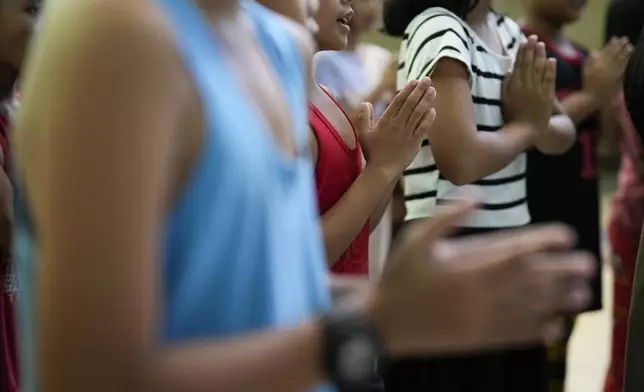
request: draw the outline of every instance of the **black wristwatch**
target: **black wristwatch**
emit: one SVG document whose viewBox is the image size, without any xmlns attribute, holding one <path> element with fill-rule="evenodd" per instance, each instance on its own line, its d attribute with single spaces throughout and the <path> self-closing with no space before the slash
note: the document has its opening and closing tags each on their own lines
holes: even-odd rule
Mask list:
<svg viewBox="0 0 644 392">
<path fill-rule="evenodd" d="M 382 341 L 377 330 L 365 315 L 359 312 L 339 312 L 330 314 L 323 318 L 323 358 L 326 375 L 330 381 L 334 383 L 339 392 L 372 392 L 384 389 L 377 372 L 378 361 L 384 351 Z"/>
</svg>

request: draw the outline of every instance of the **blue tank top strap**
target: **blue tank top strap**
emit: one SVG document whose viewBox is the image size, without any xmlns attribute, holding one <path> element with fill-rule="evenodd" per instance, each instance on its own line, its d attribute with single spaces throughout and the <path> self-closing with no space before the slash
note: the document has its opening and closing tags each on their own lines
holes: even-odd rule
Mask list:
<svg viewBox="0 0 644 392">
<path fill-rule="evenodd" d="M 306 96 L 301 93 L 306 91 L 305 83 L 311 75 L 307 75 L 300 47 L 293 34 L 288 31 L 284 24 L 290 22 L 285 20 L 281 15 L 277 15 L 263 6 L 252 1 L 245 1 L 243 5 L 246 13 L 252 21 L 256 31 L 256 36 L 273 67 L 284 89 L 295 94 L 287 94 L 287 98 L 292 109 L 296 142 L 300 153 L 308 155 L 308 129 L 306 125 Z"/>
</svg>

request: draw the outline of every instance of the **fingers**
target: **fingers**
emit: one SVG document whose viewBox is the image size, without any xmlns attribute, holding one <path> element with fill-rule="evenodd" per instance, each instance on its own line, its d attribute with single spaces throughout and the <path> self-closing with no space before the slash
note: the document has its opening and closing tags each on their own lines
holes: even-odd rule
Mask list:
<svg viewBox="0 0 644 392">
<path fill-rule="evenodd" d="M 619 38 L 613 37 L 605 47 L 602 51 L 602 55 L 606 56 L 607 61 L 616 63 L 625 68 L 628 61 L 629 60 L 633 50 L 633 46 L 626 37 Z"/>
<path fill-rule="evenodd" d="M 518 50 L 515 60 L 514 68 L 515 74 L 520 75 L 521 75 L 522 70 L 526 65 L 525 57 L 527 42 L 525 43 L 521 43 Z"/>
<path fill-rule="evenodd" d="M 431 87 L 431 78 L 426 77 L 421 79 L 416 87 L 407 98 L 401 107 L 397 115 L 401 120 L 405 121 L 406 127 L 409 127 L 412 121 L 419 123 L 423 113 L 415 113 L 416 108 Z"/>
<path fill-rule="evenodd" d="M 573 246 L 575 239 L 574 234 L 567 226 L 555 224 L 544 226 L 521 229 L 507 230 L 495 233 L 467 237 L 451 241 L 453 251 L 453 257 L 457 259 L 472 259 L 479 263 L 491 262 L 498 263 L 504 263 L 534 253 L 557 249 L 567 249 Z"/>
<path fill-rule="evenodd" d="M 418 223 L 410 232 L 411 240 L 416 242 L 423 247 L 428 247 L 437 240 L 444 237 L 454 230 L 458 223 L 473 210 L 477 203 L 472 198 L 465 198 L 442 208 L 440 212 L 434 217 L 426 219 Z"/>
<path fill-rule="evenodd" d="M 632 44 L 627 40 L 626 41 L 626 42 L 620 49 L 616 57 L 618 62 L 620 62 L 623 66 L 625 68 L 633 52 L 634 48 Z"/>
<path fill-rule="evenodd" d="M 433 108 L 429 108 L 429 110 L 425 111 L 425 114 L 421 122 L 416 129 L 413 136 L 417 139 L 418 143 L 421 143 L 423 139 L 427 138 L 429 131 L 433 125 L 436 118 L 436 110 Z"/>
<path fill-rule="evenodd" d="M 547 58 L 545 44 L 542 42 L 538 42 L 535 49 L 534 54 L 534 66 L 532 76 L 532 85 L 536 87 L 543 86 L 543 82 L 545 74 L 546 67 L 548 60 Z"/>
<path fill-rule="evenodd" d="M 436 95 L 436 91 L 433 87 L 429 87 L 428 91 L 423 95 L 420 101 L 416 106 L 407 121 L 406 126 L 406 130 L 409 131 L 412 135 L 417 136 L 421 130 L 419 129 L 421 125 L 431 112 L 432 108 Z"/>
<path fill-rule="evenodd" d="M 374 112 L 373 107 L 371 103 L 365 102 L 360 105 L 359 111 L 357 117 L 355 121 L 355 126 L 358 133 L 358 137 L 361 139 L 365 139 L 367 133 L 371 131 L 373 124 Z"/>
<path fill-rule="evenodd" d="M 554 344 L 560 341 L 564 336 L 566 332 L 566 323 L 564 317 L 558 317 L 554 319 L 547 321 L 541 329 L 541 340 L 545 345 L 549 345 Z"/>
<path fill-rule="evenodd" d="M 542 75 L 541 86 L 543 91 L 552 93 L 554 95 L 556 85 L 557 63 L 555 58 L 548 58 L 545 63 Z"/>
<path fill-rule="evenodd" d="M 537 44 L 537 37 L 533 35 L 529 37 L 524 50 L 524 54 L 522 72 L 521 76 L 523 84 L 530 87 L 534 86 L 533 81 L 534 64 L 535 60 L 536 53 L 535 52 Z"/>
<path fill-rule="evenodd" d="M 391 103 L 385 111 L 382 116 L 383 119 L 391 118 L 396 116 L 399 112 L 409 97 L 419 84 L 419 81 L 413 80 L 406 84 L 404 88 L 395 96 Z"/>
<path fill-rule="evenodd" d="M 619 38 L 615 37 L 612 37 L 609 41 L 604 47 L 601 52 L 602 55 L 606 56 L 606 58 L 614 58 L 617 54 L 619 51 Z"/>
<path fill-rule="evenodd" d="M 588 306 L 592 293 L 588 281 L 596 274 L 596 262 L 593 256 L 585 252 L 574 252 L 562 254 L 537 254 L 525 261 L 529 267 L 527 273 L 534 277 L 538 287 L 535 293 L 528 294 L 534 303 L 540 307 L 544 316 L 560 313 L 573 313 L 581 311 Z"/>
</svg>

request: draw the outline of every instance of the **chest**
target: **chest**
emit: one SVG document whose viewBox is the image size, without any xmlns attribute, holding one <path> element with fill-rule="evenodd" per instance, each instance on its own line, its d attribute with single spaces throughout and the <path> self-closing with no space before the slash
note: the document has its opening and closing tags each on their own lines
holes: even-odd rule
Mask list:
<svg viewBox="0 0 644 392">
<path fill-rule="evenodd" d="M 320 87 L 318 87 L 312 92 L 310 100 L 313 105 L 317 108 L 322 116 L 326 119 L 333 130 L 329 130 L 336 132 L 348 148 L 352 149 L 357 146 L 358 142 L 353 126 L 344 110 Z"/>
<path fill-rule="evenodd" d="M 290 111 L 289 103 L 284 92 L 284 78 L 288 79 L 289 75 L 283 75 L 281 67 L 275 67 L 275 63 L 280 61 L 280 59 L 265 51 L 253 39 L 243 44 L 229 46 L 231 56 L 229 56 L 234 77 L 241 87 L 246 99 L 257 109 L 257 115 L 266 126 L 266 130 L 284 154 L 293 157 L 296 153 L 296 143 L 293 138 L 293 123 L 289 115 Z M 238 50 L 242 48 L 252 48 L 255 50 Z"/>
</svg>

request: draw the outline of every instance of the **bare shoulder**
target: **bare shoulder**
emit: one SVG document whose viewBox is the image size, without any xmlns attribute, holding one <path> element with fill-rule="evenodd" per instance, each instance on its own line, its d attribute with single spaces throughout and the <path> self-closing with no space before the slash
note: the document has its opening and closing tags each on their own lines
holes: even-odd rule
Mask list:
<svg viewBox="0 0 644 392">
<path fill-rule="evenodd" d="M 27 60 L 21 87 L 23 98 L 19 119 L 19 127 L 27 117 L 32 120 L 42 116 L 27 116 L 23 113 L 41 112 L 51 108 L 46 102 L 61 102 L 57 98 L 84 93 L 86 98 L 91 95 L 95 98 L 101 93 L 117 96 L 125 91 L 136 91 L 138 87 L 151 94 L 161 87 L 157 85 L 161 79 L 172 85 L 172 74 L 179 75 L 178 56 L 165 20 L 161 12 L 146 1 L 138 0 L 67 0 L 48 4 L 43 14 L 40 28 Z M 121 102 L 128 99 L 129 94 L 120 98 Z"/>
<path fill-rule="evenodd" d="M 139 0 L 67 0 L 48 3 L 44 11 L 39 32 L 28 56 L 21 83 L 22 101 L 16 124 L 15 150 L 20 168 L 34 194 L 47 183 L 41 181 L 49 172 L 47 166 L 54 158 L 65 168 L 62 172 L 89 170 L 101 172 L 106 184 L 109 179 L 108 170 L 126 172 L 125 165 L 136 166 L 142 153 L 168 155 L 168 146 L 176 131 L 186 79 L 172 36 L 161 11 L 153 6 L 154 2 Z M 143 152 L 135 149 L 140 140 L 148 141 Z M 75 166 L 67 157 L 89 163 Z M 20 157 L 31 157 L 21 162 Z"/>
<path fill-rule="evenodd" d="M 297 43 L 305 59 L 311 59 L 316 50 L 316 48 L 313 36 L 303 25 L 292 19 L 276 13 L 277 17 L 280 18 L 284 26 Z"/>
<path fill-rule="evenodd" d="M 150 2 L 138 0 L 69 0 L 48 4 L 44 11 L 43 18 L 35 45 L 35 53 L 48 54 L 56 50 L 65 50 L 65 56 L 55 56 L 62 59 L 66 58 L 75 59 L 77 54 L 87 53 L 102 60 L 106 58 L 119 59 L 121 52 L 129 51 L 133 54 L 140 53 L 139 58 L 143 59 L 154 53 L 161 53 L 163 49 L 169 49 L 167 44 L 171 39 L 168 27 L 161 11 Z"/>
</svg>

